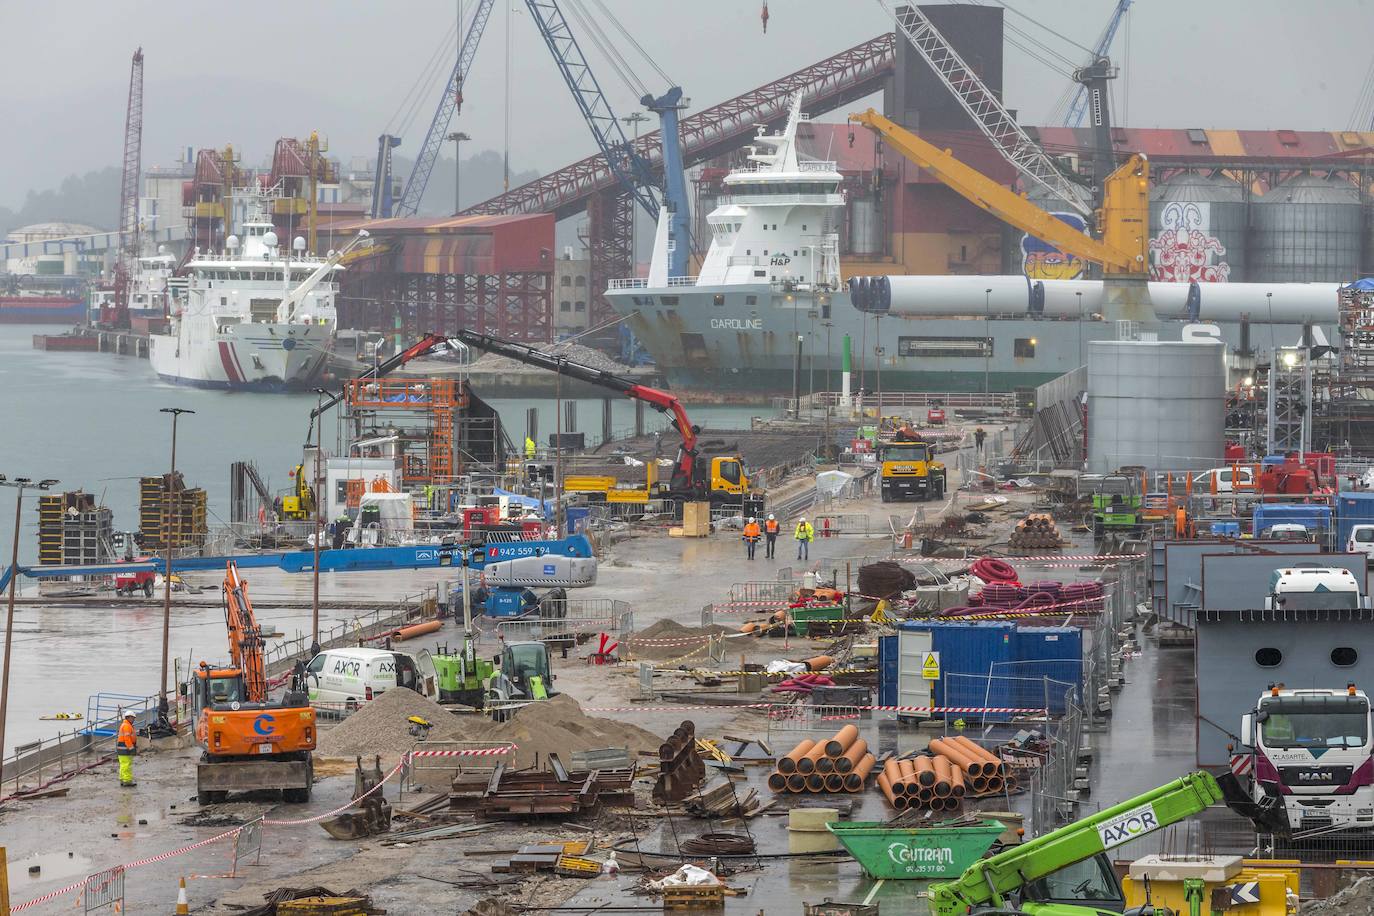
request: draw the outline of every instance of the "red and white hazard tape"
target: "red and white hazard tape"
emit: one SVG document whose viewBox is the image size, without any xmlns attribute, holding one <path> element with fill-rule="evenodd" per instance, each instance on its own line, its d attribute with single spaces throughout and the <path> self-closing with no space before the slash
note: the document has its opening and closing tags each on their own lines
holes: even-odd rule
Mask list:
<svg viewBox="0 0 1374 916">
<path fill-rule="evenodd" d="M 263 824 L 267 826 L 294 826 L 315 823 L 329 817 L 339 814 L 380 789 L 403 769 L 404 759 L 396 765 L 380 782 L 367 792 L 331 811 L 309 818 L 286 820 L 272 820 L 264 819 Z"/>
<path fill-rule="evenodd" d="M 1145 554 L 1113 555 L 1067 555 L 1055 554 L 1039 556 L 1001 556 L 995 558 L 1011 565 L 1019 563 L 1038 563 L 1046 561 L 1077 561 L 1072 565 L 1082 565 L 1086 562 L 1107 565 L 1122 561 L 1144 558 Z M 928 565 L 934 562 L 946 561 L 947 558 L 900 557 L 897 562 Z M 979 558 L 968 558 L 956 562 L 963 564 Z"/>
<path fill-rule="evenodd" d="M 715 634 L 706 634 L 701 636 L 675 639 L 658 639 L 648 638 L 642 639 L 631 636 L 626 637 L 621 640 L 622 645 L 632 649 L 637 646 L 674 646 L 699 644 L 716 638 Z"/>
<path fill-rule="evenodd" d="M 478 748 L 447 750 L 415 750 L 410 753 L 409 757 L 477 757 L 496 756 L 511 753 L 518 749 L 517 745 L 510 743 L 489 748 Z"/>
<path fill-rule="evenodd" d="M 608 707 L 586 707 L 583 711 L 604 713 L 611 712 L 674 712 L 703 710 L 732 711 L 743 709 L 769 709 L 797 711 L 812 708 L 808 705 L 775 703 L 754 703 L 724 706 L 704 704 L 698 705 Z M 953 713 L 967 714 L 978 713 L 1001 714 L 1043 714 L 1047 711 L 1042 708 L 901 706 L 867 705 L 845 705 L 843 708 L 856 711 Z"/>
</svg>

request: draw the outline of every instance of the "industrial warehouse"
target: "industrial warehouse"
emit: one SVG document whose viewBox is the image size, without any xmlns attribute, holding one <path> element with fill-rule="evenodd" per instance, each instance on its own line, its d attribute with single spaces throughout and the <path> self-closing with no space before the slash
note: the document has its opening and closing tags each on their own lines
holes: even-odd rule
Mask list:
<svg viewBox="0 0 1374 916">
<path fill-rule="evenodd" d="M 362 914 L 705 913 L 1358 916 L 1374 901 L 1374 667 L 1364 629 L 1374 616 L 1374 73 L 1362 0 L 1332 0 L 1326 16 L 1223 2 L 1189 10 L 1177 0 L 985 0 L 929 4 L 711 3 L 664 35 L 665 10 L 613 0 L 423 1 L 402 10 L 296 5 L 225 18 L 222 55 L 202 54 L 205 23 L 156 0 L 136 15 L 71 17 L 36 8 L 2 57 L 32 69 L 58 33 L 89 59 L 51 75 L 48 117 L 0 163 L 14 187 L 0 203 L 0 388 L 9 394 L 0 457 L 5 643 L 0 680 L 0 913 Z M 72 145 L 59 119 L 104 135 Z"/>
</svg>

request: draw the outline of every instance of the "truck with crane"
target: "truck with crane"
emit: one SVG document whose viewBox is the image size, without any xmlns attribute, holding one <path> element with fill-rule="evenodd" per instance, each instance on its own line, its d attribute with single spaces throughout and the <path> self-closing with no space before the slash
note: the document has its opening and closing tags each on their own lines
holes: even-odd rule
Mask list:
<svg viewBox="0 0 1374 916">
<path fill-rule="evenodd" d="M 316 716 L 305 693 L 288 691 L 279 701 L 270 698 L 264 663 L 264 637 L 254 615 L 246 581 L 240 575 L 235 561 L 227 560 L 222 592 L 230 654 L 228 665 L 212 666 L 202 660 L 184 687 L 189 694 L 197 739 L 203 751 L 197 769 L 197 801 L 203 806 L 223 801 L 230 791 L 281 790 L 284 802 L 302 803 L 310 800 L 313 777 L 312 753 L 316 744 Z"/>
<path fill-rule="evenodd" d="M 1107 853 L 1126 843 L 1199 814 L 1223 798 L 1216 778 L 1204 771 L 1197 771 L 1085 818 L 978 861 L 952 882 L 932 884 L 927 895 L 932 916 L 963 916 L 980 913 L 1024 913 L 1030 916 L 1098 916 L 1105 912 L 1121 913 L 1125 908 L 1125 894 Z M 1199 882 L 1195 896 L 1200 905 L 1206 890 Z M 1193 915 L 1201 915 L 1202 906 Z"/>
<path fill-rule="evenodd" d="M 758 515 L 762 507 L 762 497 L 752 492 L 750 480 L 738 455 L 704 456 L 699 438 L 700 427 L 692 423 L 682 402 L 672 393 L 643 385 L 609 371 L 592 368 L 526 345 L 467 330 L 458 330 L 454 336 L 455 340 L 467 346 L 560 374 L 566 377 L 618 392 L 633 400 L 640 401 L 671 417 L 671 424 L 682 438 L 666 486 L 659 482 L 646 462 L 644 487 L 621 488 L 621 478 L 614 474 L 575 475 L 564 481 L 564 490 L 585 493 L 600 501 L 619 502 L 641 502 L 656 498 L 707 500 L 718 505 L 739 506 L 745 515 Z"/>
</svg>

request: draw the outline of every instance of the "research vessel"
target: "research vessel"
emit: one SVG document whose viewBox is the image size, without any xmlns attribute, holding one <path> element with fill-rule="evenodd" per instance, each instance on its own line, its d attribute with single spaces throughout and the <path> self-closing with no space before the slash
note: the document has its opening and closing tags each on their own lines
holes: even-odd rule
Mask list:
<svg viewBox="0 0 1374 916">
<path fill-rule="evenodd" d="M 153 368 L 164 381 L 207 388 L 285 390 L 308 387 L 324 368 L 335 333 L 337 284 L 330 278 L 339 267 L 336 258 L 325 259 L 306 253 L 304 239 L 297 237 L 288 249 L 280 243 L 268 213 L 274 190 L 237 189 L 234 196 L 248 199 L 247 217 L 240 228 L 242 235 L 228 235 L 223 253 L 195 252 L 186 266 L 185 276 L 167 279 L 170 299 L 168 332 L 151 335 L 149 357 Z"/>
</svg>

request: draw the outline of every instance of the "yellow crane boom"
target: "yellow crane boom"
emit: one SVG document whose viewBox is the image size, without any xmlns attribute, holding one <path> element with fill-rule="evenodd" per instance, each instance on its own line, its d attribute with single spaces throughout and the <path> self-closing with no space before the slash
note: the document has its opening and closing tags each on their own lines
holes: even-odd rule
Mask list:
<svg viewBox="0 0 1374 916">
<path fill-rule="evenodd" d="M 1083 234 L 1020 195 L 958 160 L 949 150 L 942 150 L 870 108 L 863 112 L 849 115 L 849 120 L 869 128 L 885 140 L 887 144 L 978 207 L 1021 230 L 1079 258 L 1102 265 L 1107 272 L 1144 275 L 1148 270 L 1148 191 L 1149 167 L 1147 157 L 1135 153 L 1104 182 L 1103 204 L 1095 217 L 1101 233 L 1101 240 Z"/>
</svg>

